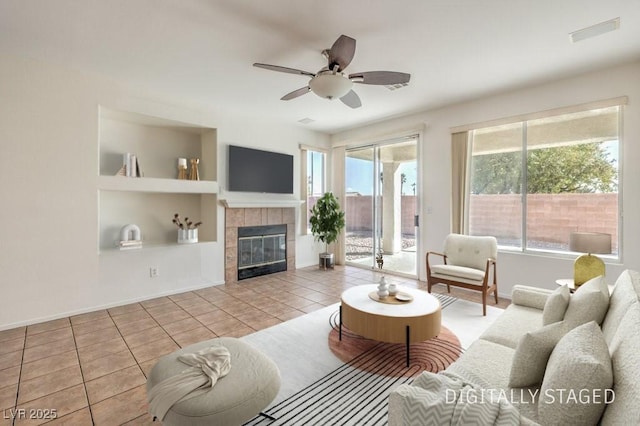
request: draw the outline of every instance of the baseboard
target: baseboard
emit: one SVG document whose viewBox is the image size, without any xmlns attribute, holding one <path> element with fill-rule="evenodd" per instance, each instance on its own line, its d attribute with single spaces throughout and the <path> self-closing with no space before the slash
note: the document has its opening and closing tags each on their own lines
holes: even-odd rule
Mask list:
<svg viewBox="0 0 640 426">
<path fill-rule="evenodd" d="M 0 331 L 26 326 L 73 316 L 115 307 L 157 298 L 192 291 L 199 290 L 205 288 L 224 284 L 224 281 L 214 282 L 207 281 L 190 287 L 167 291 L 135 298 L 123 300 L 116 302 L 64 312 L 49 316 L 36 318 L 19 322 L 0 325 Z"/>
</svg>

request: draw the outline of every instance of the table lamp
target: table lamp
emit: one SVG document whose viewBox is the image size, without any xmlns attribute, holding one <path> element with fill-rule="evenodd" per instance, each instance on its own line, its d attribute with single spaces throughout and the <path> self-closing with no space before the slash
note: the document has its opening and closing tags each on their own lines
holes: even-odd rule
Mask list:
<svg viewBox="0 0 640 426">
<path fill-rule="evenodd" d="M 601 275 L 605 275 L 605 265 L 603 261 L 592 254 L 606 254 L 611 253 L 611 235 L 606 233 L 584 232 L 572 232 L 570 236 L 569 246 L 571 251 L 577 252 L 588 253 L 578 257 L 574 263 L 574 284 L 576 288 L 587 281 L 593 278 Z"/>
</svg>

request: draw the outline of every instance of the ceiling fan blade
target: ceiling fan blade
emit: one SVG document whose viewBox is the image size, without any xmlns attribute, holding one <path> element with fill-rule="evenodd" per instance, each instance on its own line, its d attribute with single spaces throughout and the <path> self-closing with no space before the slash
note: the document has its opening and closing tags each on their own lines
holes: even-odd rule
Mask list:
<svg viewBox="0 0 640 426">
<path fill-rule="evenodd" d="M 408 83 L 410 79 L 411 75 L 406 73 L 387 71 L 372 71 L 368 72 L 363 72 L 350 74 L 348 78 L 356 83 L 376 85 L 387 85 Z"/>
<path fill-rule="evenodd" d="M 305 87 L 295 90 L 285 95 L 280 99 L 283 100 L 290 100 L 298 97 L 303 95 L 307 93 L 311 90 L 310 87 L 306 86 Z"/>
<path fill-rule="evenodd" d="M 269 70 L 287 73 L 294 74 L 304 75 L 313 77 L 316 75 L 313 73 L 297 69 L 285 67 L 274 65 L 259 63 L 255 63 L 252 65 L 259 68 L 263 68 Z"/>
<path fill-rule="evenodd" d="M 346 105 L 352 108 L 358 108 L 362 106 L 361 100 L 360 99 L 358 95 L 352 90 L 350 90 L 347 94 L 341 97 L 340 100 Z"/>
<path fill-rule="evenodd" d="M 334 43 L 329 52 L 328 61 L 330 70 L 334 70 L 336 64 L 338 67 L 337 71 L 340 72 L 348 66 L 354 57 L 356 44 L 356 40 L 345 35 L 341 35 Z"/>
</svg>

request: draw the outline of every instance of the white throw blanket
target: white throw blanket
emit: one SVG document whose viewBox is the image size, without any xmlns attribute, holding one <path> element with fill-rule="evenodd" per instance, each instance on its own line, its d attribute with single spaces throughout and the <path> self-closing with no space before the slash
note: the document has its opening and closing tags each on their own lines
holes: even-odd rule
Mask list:
<svg viewBox="0 0 640 426">
<path fill-rule="evenodd" d="M 218 379 L 227 375 L 230 370 L 230 354 L 227 348 L 220 346 L 216 346 L 203 349 L 194 353 L 187 353 L 179 356 L 178 360 L 190 366 L 178 374 L 168 378 L 157 384 L 149 391 L 148 396 L 151 414 L 162 421 L 169 410 L 174 404 L 188 397 L 190 393 L 198 389 L 214 386 Z"/>
<path fill-rule="evenodd" d="M 437 426 L 444 425 L 459 426 L 473 424 L 511 426 L 520 424 L 520 415 L 517 409 L 498 393 L 485 392 L 482 388 L 478 388 L 459 377 L 451 375 L 424 372 L 413 381 L 412 385 L 401 385 L 392 393 L 391 398 L 398 398 L 394 402 L 402 405 L 402 419 L 390 417 L 390 425 L 400 424 L 405 425 Z"/>
</svg>

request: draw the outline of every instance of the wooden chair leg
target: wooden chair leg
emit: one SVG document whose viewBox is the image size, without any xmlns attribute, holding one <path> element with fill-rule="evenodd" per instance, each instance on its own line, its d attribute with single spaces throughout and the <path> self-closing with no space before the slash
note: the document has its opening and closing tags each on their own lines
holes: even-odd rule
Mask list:
<svg viewBox="0 0 640 426">
<path fill-rule="evenodd" d="M 451 285 L 447 284 L 447 290 L 449 294 L 450 292 L 450 286 Z"/>
<path fill-rule="evenodd" d="M 494 287 L 494 291 L 495 303 L 498 304 L 498 299 L 497 284 Z"/>
<path fill-rule="evenodd" d="M 484 291 L 482 291 L 482 296 L 483 312 L 483 316 L 486 316 L 486 292 Z"/>
</svg>

